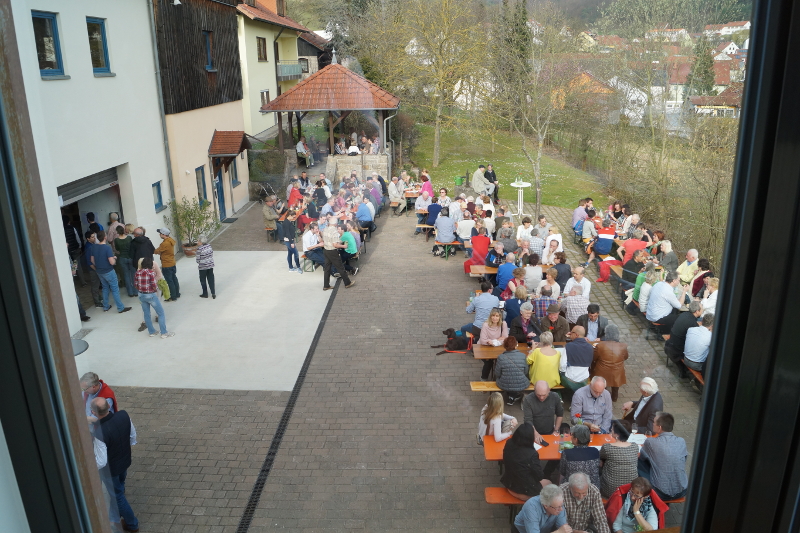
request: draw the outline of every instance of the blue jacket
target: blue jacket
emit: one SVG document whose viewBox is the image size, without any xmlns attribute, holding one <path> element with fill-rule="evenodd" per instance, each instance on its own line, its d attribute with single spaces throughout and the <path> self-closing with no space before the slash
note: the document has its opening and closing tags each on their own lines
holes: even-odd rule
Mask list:
<svg viewBox="0 0 800 533">
<path fill-rule="evenodd" d="M 357 220 L 364 222 L 373 220 L 372 215 L 369 209 L 366 204 L 363 203 L 359 205 L 356 215 Z"/>
<path fill-rule="evenodd" d="M 498 267 L 497 278 L 497 287 L 500 289 L 505 290 L 510 280 L 513 279 L 513 271 L 518 267 L 513 263 L 504 263 Z"/>
</svg>

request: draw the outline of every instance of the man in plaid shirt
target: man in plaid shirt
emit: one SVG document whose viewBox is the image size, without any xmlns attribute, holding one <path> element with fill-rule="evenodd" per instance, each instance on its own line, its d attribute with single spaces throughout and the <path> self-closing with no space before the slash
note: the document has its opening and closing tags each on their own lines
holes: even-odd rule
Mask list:
<svg viewBox="0 0 800 533">
<path fill-rule="evenodd" d="M 557 298 L 552 298 L 552 288 L 546 286 L 541 289 L 541 296 L 532 301 L 537 319 L 543 318 L 547 313 L 548 307 L 553 304 L 558 304 Z"/>
<path fill-rule="evenodd" d="M 562 299 L 561 305 L 565 312 L 565 317 L 571 326 L 577 323 L 578 318 L 587 312 L 587 308 L 591 302 L 583 294 L 583 287 L 580 285 L 574 285 L 571 290 L 570 294 L 566 297 Z"/>
<path fill-rule="evenodd" d="M 591 484 L 587 475 L 581 472 L 577 472 L 569 477 L 569 481 L 559 486 L 563 492 L 563 501 L 567 516 L 567 522 L 574 532 L 581 532 L 592 531 L 596 533 L 609 533 L 609 528 L 601 495 L 597 487 Z"/>
</svg>

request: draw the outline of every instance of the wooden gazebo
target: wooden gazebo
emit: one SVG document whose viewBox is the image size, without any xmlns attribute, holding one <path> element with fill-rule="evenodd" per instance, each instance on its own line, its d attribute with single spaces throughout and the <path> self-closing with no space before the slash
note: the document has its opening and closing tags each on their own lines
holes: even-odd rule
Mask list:
<svg viewBox="0 0 800 533">
<path fill-rule="evenodd" d="M 334 128 L 353 111 L 378 111 L 380 116 L 381 142 L 381 153 L 383 153 L 387 137 L 385 129 L 386 121 L 389 111 L 396 111 L 400 104 L 399 98 L 338 63 L 334 63 L 320 70 L 268 103 L 261 107 L 260 112 L 265 113 L 272 112 L 277 113 L 279 148 L 283 150 L 283 137 L 280 133 L 283 125 L 282 114 L 288 112 L 289 130 L 293 145 L 295 142 L 292 127 L 292 115 L 299 112 L 298 119 L 298 136 L 301 135 L 301 120 L 308 112 L 328 112 L 329 142 L 330 153 L 334 154 Z M 339 114 L 337 119 L 334 115 L 334 111 Z"/>
</svg>

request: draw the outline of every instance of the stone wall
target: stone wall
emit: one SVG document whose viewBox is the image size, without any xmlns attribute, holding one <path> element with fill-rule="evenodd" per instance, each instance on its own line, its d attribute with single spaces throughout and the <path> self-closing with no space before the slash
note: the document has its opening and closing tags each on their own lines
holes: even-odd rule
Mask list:
<svg viewBox="0 0 800 533">
<path fill-rule="evenodd" d="M 379 154 L 377 155 L 364 155 L 354 156 L 336 155 L 328 157 L 326 172 L 326 176 L 333 182 L 337 184 L 346 176 L 355 170 L 360 178 L 371 175 L 373 171 L 386 178 L 390 178 L 390 173 L 391 163 L 389 154 Z"/>
</svg>

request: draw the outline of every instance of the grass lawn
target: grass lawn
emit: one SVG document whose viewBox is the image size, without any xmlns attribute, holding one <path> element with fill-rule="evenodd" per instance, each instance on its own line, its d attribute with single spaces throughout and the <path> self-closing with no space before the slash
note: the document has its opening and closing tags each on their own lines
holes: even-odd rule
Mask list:
<svg viewBox="0 0 800 533">
<path fill-rule="evenodd" d="M 517 201 L 516 189 L 508 185 L 519 176 L 521 180 L 533 183 L 533 168 L 519 148 L 519 140 L 506 133 L 499 134 L 496 138 L 495 153 L 491 152 L 490 140 L 487 134 L 485 140 L 478 141 L 454 130 L 442 130 L 440 166 L 432 168 L 434 126 L 420 125 L 421 139 L 414 152 L 414 160 L 420 168 L 427 168 L 430 172 L 435 189 L 443 186 L 452 191 L 455 176 L 463 176 L 468 170 L 470 178 L 479 164 L 492 164 L 501 184 L 500 197 L 512 201 Z M 542 177 L 542 204 L 563 207 L 575 207 L 579 198 L 590 196 L 595 199 L 595 205 L 606 206 L 607 199 L 602 193 L 602 185 L 594 176 L 553 158 L 543 156 L 541 161 Z M 535 191 L 532 187 L 525 190 L 525 201 L 535 203 Z"/>
</svg>

